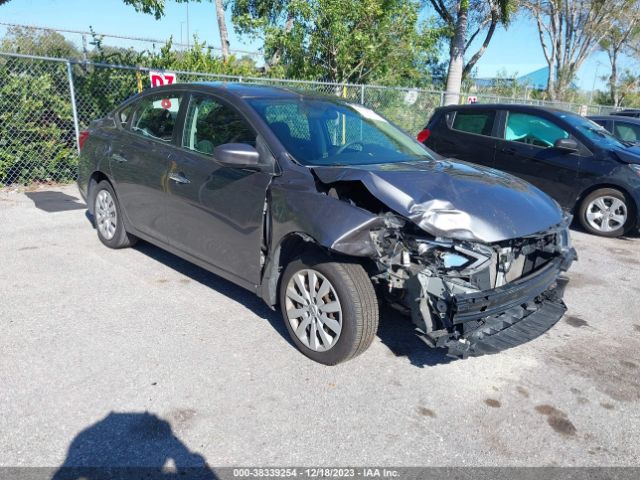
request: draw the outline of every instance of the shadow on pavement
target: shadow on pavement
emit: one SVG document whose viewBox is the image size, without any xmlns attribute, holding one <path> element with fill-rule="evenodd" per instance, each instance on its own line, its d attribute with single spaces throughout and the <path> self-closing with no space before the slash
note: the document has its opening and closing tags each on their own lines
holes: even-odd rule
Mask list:
<svg viewBox="0 0 640 480">
<path fill-rule="evenodd" d="M 452 362 L 454 359 L 446 356 L 446 350 L 430 348 L 414 333 L 414 327 L 411 319 L 405 316 L 396 310 L 386 305 L 382 304 L 380 308 L 380 323 L 378 331 L 378 336 L 382 341 L 396 357 L 406 357 L 412 365 L 422 368 L 426 366 L 433 366 Z"/>
<path fill-rule="evenodd" d="M 86 209 L 86 205 L 78 198 L 58 191 L 42 191 L 38 192 L 27 192 L 24 194 L 34 202 L 35 207 L 46 212 L 51 213 L 73 210 Z"/>
<path fill-rule="evenodd" d="M 168 422 L 151 413 L 112 413 L 103 419 L 80 432 L 73 440 L 69 448 L 64 463 L 53 475 L 52 480 L 95 480 L 143 478 L 168 480 L 181 478 L 216 479 L 217 477 L 200 454 L 192 452 L 177 438 Z"/>
<path fill-rule="evenodd" d="M 225 295 L 250 309 L 256 315 L 269 321 L 273 328 L 295 349 L 279 311 L 273 311 L 257 296 L 253 293 L 174 255 L 146 242 L 141 241 L 134 248 L 157 261 L 196 281 Z M 452 359 L 446 356 L 443 349 L 431 349 L 413 333 L 413 325 L 410 319 L 405 317 L 398 312 L 381 304 L 380 323 L 378 335 L 383 344 L 387 346 L 396 357 L 407 357 L 414 366 L 421 367 L 449 363 Z"/>
<path fill-rule="evenodd" d="M 145 241 L 139 241 L 134 248 L 138 251 L 201 284 L 216 291 L 245 306 L 259 317 L 267 320 L 279 334 L 293 346 L 279 311 L 272 310 L 255 294 L 202 268 Z"/>
</svg>

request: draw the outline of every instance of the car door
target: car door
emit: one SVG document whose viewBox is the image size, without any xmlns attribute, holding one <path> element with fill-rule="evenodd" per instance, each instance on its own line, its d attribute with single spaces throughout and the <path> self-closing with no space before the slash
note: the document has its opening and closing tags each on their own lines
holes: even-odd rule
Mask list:
<svg viewBox="0 0 640 480">
<path fill-rule="evenodd" d="M 582 146 L 578 152 L 569 152 L 554 148 L 555 141 L 562 138 L 575 138 L 564 128 L 551 118 L 534 113 L 511 110 L 505 112 L 503 137 L 497 144 L 495 159 L 496 168 L 518 176 L 533 184 L 553 197 L 563 206 L 572 206 L 577 195 L 578 186 L 576 181 L 580 165 L 581 155 L 585 153 Z"/>
<path fill-rule="evenodd" d="M 175 152 L 176 124 L 182 96 L 175 93 L 163 93 L 146 96 L 139 100 L 125 130 L 116 142 L 112 144 L 109 163 L 119 201 L 129 222 L 136 230 L 153 238 L 167 242 L 164 233 L 166 220 L 166 194 L 165 190 L 166 176 L 171 157 Z"/>
<path fill-rule="evenodd" d="M 437 153 L 446 157 L 453 158 L 492 167 L 496 140 L 493 135 L 496 116 L 496 109 L 474 109 L 464 109 L 448 112 L 444 115 L 444 121 L 440 121 L 438 127 L 432 134 Z"/>
<path fill-rule="evenodd" d="M 168 235 L 173 246 L 183 252 L 225 272 L 227 277 L 255 285 L 259 284 L 261 265 L 261 246 L 266 193 L 270 180 L 273 165 L 261 139 L 239 111 L 218 97 L 202 94 L 192 94 L 184 118 L 180 154 L 172 159 L 168 175 Z M 229 143 L 247 143 L 258 147 L 262 160 L 269 164 L 262 170 L 236 168 L 222 165 L 216 161 L 214 150 L 217 146 Z"/>
</svg>

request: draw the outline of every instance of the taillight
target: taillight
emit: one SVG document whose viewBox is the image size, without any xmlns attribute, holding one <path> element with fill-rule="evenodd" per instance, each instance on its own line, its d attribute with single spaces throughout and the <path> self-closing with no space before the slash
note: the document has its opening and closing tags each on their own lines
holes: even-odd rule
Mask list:
<svg viewBox="0 0 640 480">
<path fill-rule="evenodd" d="M 78 141 L 80 150 L 82 150 L 86 141 L 89 137 L 89 131 L 81 131 L 79 134 L 79 136 Z"/>
<path fill-rule="evenodd" d="M 431 133 L 429 129 L 427 128 L 424 129 L 418 133 L 417 138 L 418 141 L 422 143 L 423 143 L 429 139 Z"/>
</svg>

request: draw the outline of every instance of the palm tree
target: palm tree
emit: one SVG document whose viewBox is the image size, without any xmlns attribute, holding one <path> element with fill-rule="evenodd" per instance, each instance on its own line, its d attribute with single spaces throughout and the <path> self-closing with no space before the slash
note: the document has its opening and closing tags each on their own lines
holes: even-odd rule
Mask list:
<svg viewBox="0 0 640 480">
<path fill-rule="evenodd" d="M 484 53 L 489 44 L 499 22 L 507 26 L 510 14 L 516 7 L 518 0 L 458 0 L 451 2 L 444 0 L 430 0 L 431 5 L 453 34 L 450 41 L 450 59 L 447 78 L 446 92 L 444 100 L 445 104 L 458 103 L 463 78 L 467 76 Z M 468 48 L 475 38 L 486 29 L 486 33 L 482 45 L 465 66 L 464 57 Z M 469 36 L 470 11 L 483 14 L 475 21 L 475 30 Z"/>
<path fill-rule="evenodd" d="M 216 14 L 218 23 L 221 42 L 221 46 L 223 59 L 226 64 L 229 57 L 229 47 L 228 32 L 226 24 L 224 7 L 222 0 L 215 0 L 216 8 Z"/>
</svg>

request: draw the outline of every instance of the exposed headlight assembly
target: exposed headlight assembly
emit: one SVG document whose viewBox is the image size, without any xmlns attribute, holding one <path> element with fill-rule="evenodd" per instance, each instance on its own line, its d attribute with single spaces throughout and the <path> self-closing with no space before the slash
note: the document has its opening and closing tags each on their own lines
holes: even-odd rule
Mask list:
<svg viewBox="0 0 640 480">
<path fill-rule="evenodd" d="M 452 270 L 464 275 L 471 275 L 489 266 L 493 257 L 494 252 L 491 248 L 479 244 L 467 245 L 459 245 L 449 241 L 435 241 L 424 240 L 419 241 L 418 252 L 421 255 L 430 255 L 437 260 L 439 260 L 440 267 L 446 270 Z"/>
</svg>

